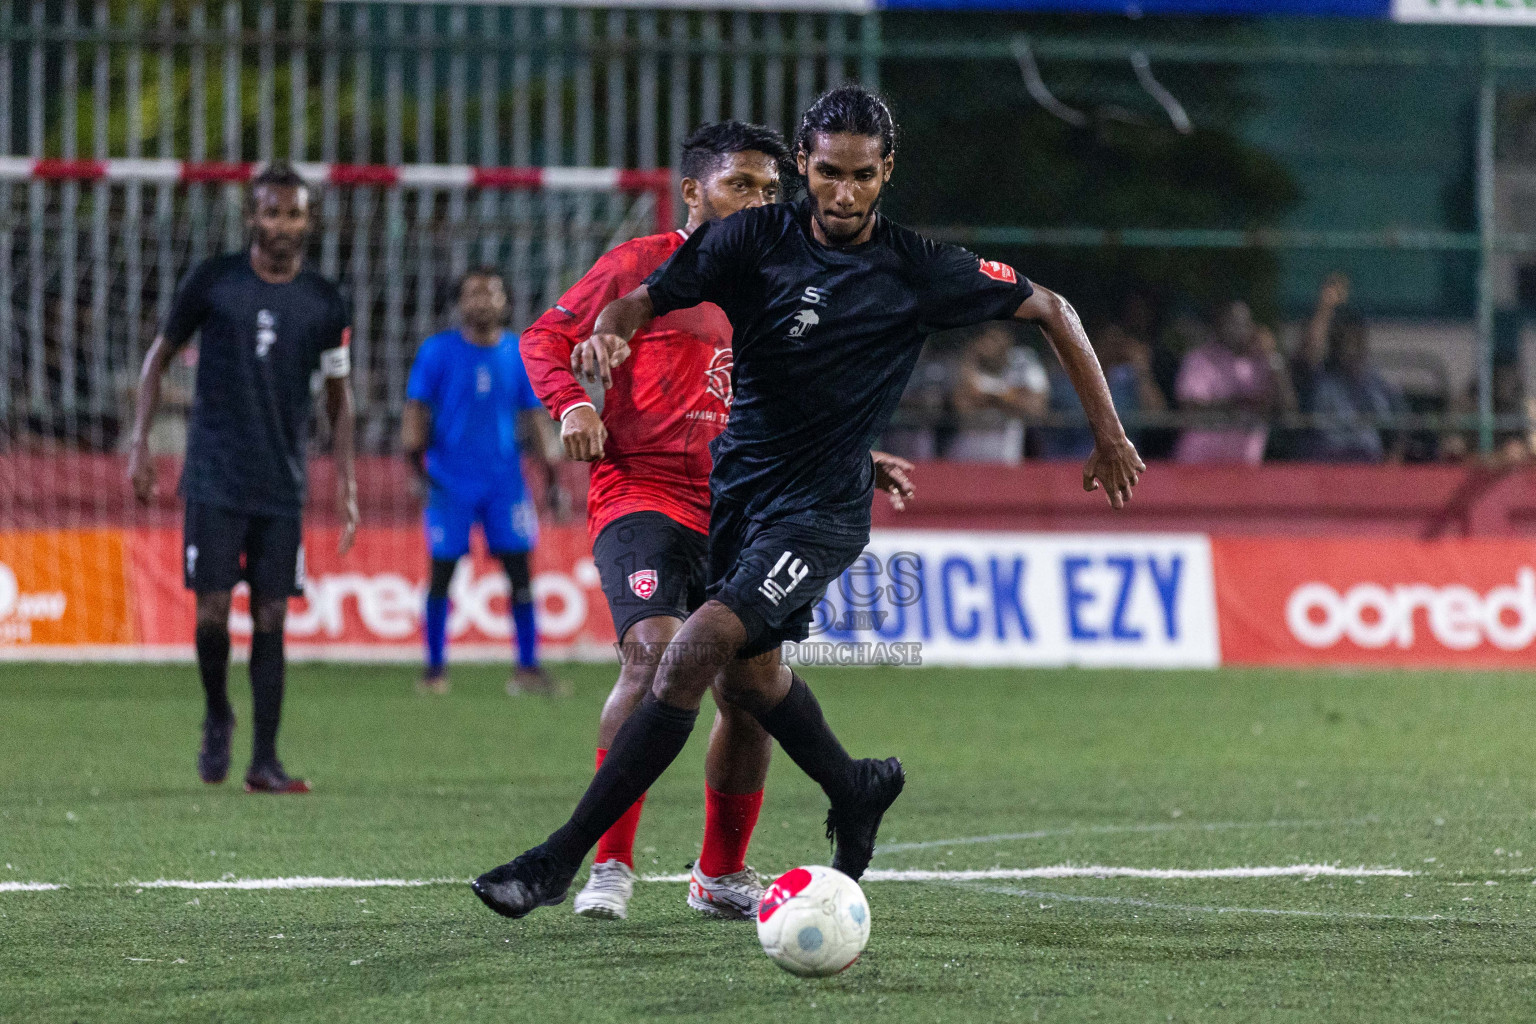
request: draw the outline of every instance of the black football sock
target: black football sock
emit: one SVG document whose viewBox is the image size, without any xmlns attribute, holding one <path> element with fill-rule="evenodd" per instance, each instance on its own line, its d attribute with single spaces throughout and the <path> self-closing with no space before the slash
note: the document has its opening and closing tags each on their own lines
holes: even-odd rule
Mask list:
<svg viewBox="0 0 1536 1024">
<path fill-rule="evenodd" d="M 205 692 L 206 711 L 207 717 L 220 721 L 228 721 L 232 715 L 227 689 L 228 664 L 231 644 L 227 624 L 221 623 L 198 623 L 195 633 L 195 645 L 200 678 Z"/>
<path fill-rule="evenodd" d="M 603 762 L 568 822 L 549 837 L 545 848 L 568 864 L 578 864 L 607 830 L 644 794 L 681 752 L 695 724 L 699 711 L 672 707 L 648 692 L 614 737 Z"/>
<path fill-rule="evenodd" d="M 803 679 L 794 674 L 788 694 L 771 710 L 757 716 L 764 729 L 778 742 L 785 754 L 813 780 L 820 785 L 833 805 L 844 803 L 853 796 L 855 764 L 831 730 L 816 699 Z"/>
<path fill-rule="evenodd" d="M 259 631 L 252 634 L 249 668 L 252 689 L 254 732 L 252 763 L 256 765 L 266 765 L 276 760 L 275 742 L 279 726 L 284 687 L 284 664 L 283 633 L 279 631 L 263 632 Z"/>
</svg>

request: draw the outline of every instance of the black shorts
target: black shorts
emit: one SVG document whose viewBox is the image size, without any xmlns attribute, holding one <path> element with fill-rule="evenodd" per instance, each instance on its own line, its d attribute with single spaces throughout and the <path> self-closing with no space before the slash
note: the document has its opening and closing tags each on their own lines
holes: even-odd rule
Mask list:
<svg viewBox="0 0 1536 1024">
<path fill-rule="evenodd" d="M 800 641 L 808 637 L 816 608 L 829 585 L 862 554 L 868 537 L 830 532 L 801 523 L 761 522 L 745 517 L 738 507 L 717 502 L 712 510 L 709 550 L 710 583 L 705 595 L 729 607 L 747 627 L 747 640 L 737 657 L 750 658 L 775 649 L 787 641 Z"/>
<path fill-rule="evenodd" d="M 253 593 L 266 597 L 303 596 L 304 585 L 301 516 L 254 515 L 189 501 L 184 514 L 184 586 L 198 593 L 227 592 L 243 579 L 249 583 Z"/>
<path fill-rule="evenodd" d="M 708 566 L 706 537 L 658 512 L 642 511 L 619 517 L 603 528 L 593 545 L 593 553 L 619 640 L 637 621 L 656 616 L 669 616 L 684 619 L 703 602 Z"/>
</svg>

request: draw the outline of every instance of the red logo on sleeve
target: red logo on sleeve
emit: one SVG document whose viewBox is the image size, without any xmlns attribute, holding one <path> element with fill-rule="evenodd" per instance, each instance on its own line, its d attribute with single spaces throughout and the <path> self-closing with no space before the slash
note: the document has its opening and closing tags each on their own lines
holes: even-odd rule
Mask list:
<svg viewBox="0 0 1536 1024">
<path fill-rule="evenodd" d="M 1017 282 L 1017 274 L 1013 267 L 998 261 L 981 260 L 979 267 L 981 273 L 988 277 L 998 281 L 1012 284 Z"/>
</svg>

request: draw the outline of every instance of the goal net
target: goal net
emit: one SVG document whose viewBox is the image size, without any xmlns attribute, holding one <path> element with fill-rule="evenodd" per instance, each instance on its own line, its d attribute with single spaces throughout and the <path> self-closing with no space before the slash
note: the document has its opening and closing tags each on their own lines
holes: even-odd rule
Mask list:
<svg viewBox="0 0 1536 1024">
<path fill-rule="evenodd" d="M 251 165 L 144 161 L 44 161 L 0 157 L 0 521 L 0 657 L 186 657 L 191 639 L 190 597 L 180 588 L 180 504 L 174 493 L 196 371 L 196 341 L 167 374 L 150 440 L 159 472 L 159 494 L 147 507 L 136 503 L 126 480 L 126 450 L 139 367 L 181 279 L 201 259 L 246 245 L 242 203 Z M 317 381 L 306 529 L 308 591 L 290 610 L 289 639 L 299 656 L 414 658 L 425 564 L 417 502 L 398 454 L 399 422 L 411 360 L 421 339 L 452 323 L 452 284 L 472 266 L 495 265 L 507 280 L 514 331 L 533 321 L 606 250 L 630 238 L 673 226 L 670 173 L 588 168 L 373 167 L 305 164 L 298 169 L 317 186 L 309 264 L 339 282 L 352 307 L 359 487 L 365 531 L 350 556 L 337 557 L 334 475 Z M 596 579 L 586 555 L 581 467 L 564 466 L 551 479 L 534 472 L 530 484 L 545 516 L 544 542 L 536 559 L 542 630 L 555 655 L 610 654 Z M 453 634 L 459 657 L 506 657 L 505 584 L 479 547 L 455 580 Z M 235 631 L 250 628 L 238 596 Z"/>
</svg>

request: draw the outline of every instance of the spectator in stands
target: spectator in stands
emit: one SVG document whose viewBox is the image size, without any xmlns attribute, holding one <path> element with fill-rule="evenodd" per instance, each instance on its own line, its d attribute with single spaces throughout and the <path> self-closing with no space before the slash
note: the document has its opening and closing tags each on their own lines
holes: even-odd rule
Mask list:
<svg viewBox="0 0 1536 1024">
<path fill-rule="evenodd" d="M 1164 412 L 1167 406 L 1166 399 L 1154 376 L 1150 346 L 1127 332 L 1119 323 L 1110 323 L 1093 332 L 1092 339 L 1116 408 L 1126 422 L 1133 423 L 1138 414 Z M 1086 459 L 1094 448 L 1094 439 L 1086 426 L 1055 426 L 1040 430 L 1040 456 L 1045 459 L 1062 460 Z M 1086 424 L 1086 417 L 1069 379 L 1061 370 L 1053 368 L 1050 377 L 1049 407 L 1053 414 Z M 1127 432 L 1139 449 L 1143 432 L 1133 427 Z"/>
<path fill-rule="evenodd" d="M 1310 330 L 1297 361 L 1307 380 L 1301 409 L 1321 420 L 1301 434 L 1297 455 L 1312 461 L 1376 463 L 1401 460 L 1405 437 L 1399 429 L 1383 430 L 1378 424 L 1379 419 L 1404 412 L 1406 405 L 1400 391 L 1370 364 L 1368 333 L 1364 321 L 1353 312 L 1334 309 L 1328 315 L 1326 330 L 1326 354 L 1320 366 L 1307 360 L 1316 356 Z"/>
<path fill-rule="evenodd" d="M 1147 352 L 1151 378 L 1164 401 L 1162 409 L 1169 407 L 1182 357 L 1190 346 L 1180 346 L 1175 317 L 1164 316 L 1164 311 L 1149 293 L 1132 289 L 1122 297 L 1114 324 L 1130 339 L 1130 343 L 1143 346 Z M 1136 445 L 1143 458 L 1165 459 L 1171 457 L 1178 433 L 1167 426 L 1143 428 L 1137 431 Z"/>
<path fill-rule="evenodd" d="M 1496 466 L 1511 466 L 1536 459 L 1536 397 L 1527 396 L 1521 367 L 1517 360 L 1497 363 L 1493 369 L 1493 411 L 1495 416 L 1503 418 L 1522 416 L 1526 419 L 1523 428 L 1497 430 L 1494 434 L 1494 450 L 1487 462 Z M 1473 458 L 1478 452 L 1480 439 L 1476 431 L 1447 434 L 1442 440 L 1441 455 L 1451 461 Z M 1474 378 L 1454 403 L 1452 412 L 1462 416 L 1476 416 L 1479 407 L 1478 384 Z"/>
<path fill-rule="evenodd" d="M 1312 411 L 1312 399 L 1315 388 L 1330 353 L 1334 323 L 1339 311 L 1348 301 L 1350 290 L 1350 279 L 1340 271 L 1328 274 L 1319 290 L 1313 313 L 1306 326 L 1300 346 L 1291 361 L 1291 372 L 1300 411 L 1307 413 Z"/>
<path fill-rule="evenodd" d="M 1018 463 L 1023 459 L 1025 420 L 1040 417 L 1047 409 L 1049 386 L 1044 366 L 1032 348 L 1019 343 L 1012 323 L 998 322 L 985 324 L 967 346 L 960 360 L 952 402 L 958 428 L 945 456 L 956 461 Z"/>
<path fill-rule="evenodd" d="M 1296 411 L 1296 399 L 1288 370 L 1272 331 L 1254 321 L 1250 307 L 1243 300 L 1231 300 L 1219 306 L 1213 319 L 1214 339 L 1187 353 L 1177 379 L 1177 397 L 1181 408 L 1223 421 L 1223 425 L 1199 426 L 1184 430 L 1174 456 L 1180 463 L 1237 463 L 1256 465 L 1262 462 L 1268 435 L 1267 417 L 1277 413 Z"/>
</svg>

